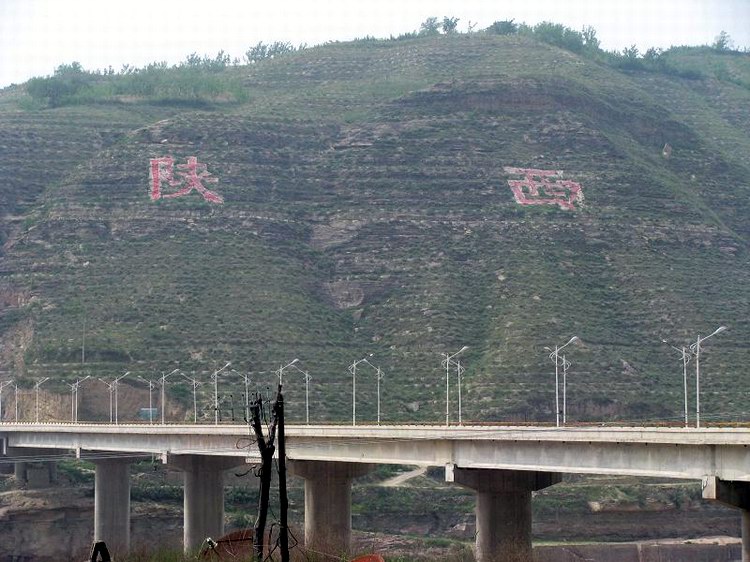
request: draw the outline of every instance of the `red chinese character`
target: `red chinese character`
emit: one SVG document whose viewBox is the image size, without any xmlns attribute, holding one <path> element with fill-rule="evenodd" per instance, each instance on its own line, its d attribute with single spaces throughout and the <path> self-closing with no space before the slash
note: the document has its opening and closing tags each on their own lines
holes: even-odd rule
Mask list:
<svg viewBox="0 0 750 562">
<path fill-rule="evenodd" d="M 218 178 L 212 176 L 206 169 L 206 164 L 199 164 L 196 157 L 189 157 L 186 164 L 177 164 L 179 180 L 174 180 L 174 159 L 170 156 L 150 159 L 151 197 L 152 202 L 161 198 L 174 198 L 188 194 L 194 190 L 198 191 L 207 202 L 221 204 L 225 201 L 220 195 L 206 188 L 202 183 L 218 183 Z M 163 194 L 161 189 L 165 186 L 181 188 L 172 193 Z"/>
<path fill-rule="evenodd" d="M 557 179 L 563 175 L 563 171 L 546 170 L 505 167 L 505 172 L 512 175 L 521 175 L 525 177 L 520 180 L 507 180 L 517 202 L 522 205 L 558 205 L 561 209 L 572 210 L 576 208 L 574 203 L 582 204 L 584 199 L 581 185 L 570 180 Z"/>
</svg>

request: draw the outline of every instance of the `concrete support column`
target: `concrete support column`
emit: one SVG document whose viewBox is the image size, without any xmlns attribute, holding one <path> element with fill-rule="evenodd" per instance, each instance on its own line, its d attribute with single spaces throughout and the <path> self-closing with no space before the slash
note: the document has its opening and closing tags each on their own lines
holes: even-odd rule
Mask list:
<svg viewBox="0 0 750 562">
<path fill-rule="evenodd" d="M 16 481 L 20 484 L 25 484 L 27 480 L 26 476 L 26 472 L 27 466 L 25 462 L 14 462 L 14 476 Z"/>
<path fill-rule="evenodd" d="M 130 547 L 130 494 L 129 471 L 130 460 L 114 459 L 95 460 L 95 497 L 94 520 L 94 541 L 105 541 L 110 553 L 114 555 L 126 553 Z"/>
<path fill-rule="evenodd" d="M 206 538 L 219 539 L 224 533 L 224 471 L 245 463 L 242 458 L 193 455 L 177 455 L 169 457 L 169 464 L 184 472 L 184 528 L 183 532 L 184 550 L 187 554 L 198 550 Z"/>
<path fill-rule="evenodd" d="M 561 482 L 561 474 L 553 473 L 502 470 L 454 468 L 448 479 L 476 491 L 476 557 L 479 562 L 529 562 L 533 561 L 531 534 L 532 517 L 531 506 L 531 492 Z"/>
<path fill-rule="evenodd" d="M 291 474 L 305 479 L 305 544 L 308 548 L 340 558 L 342 554 L 348 553 L 351 545 L 351 485 L 354 478 L 367 474 L 372 468 L 370 464 L 318 461 L 289 461 L 288 467 Z"/>
<path fill-rule="evenodd" d="M 750 562 L 750 482 L 738 481 L 725 481 L 713 476 L 704 478 L 702 494 L 703 498 L 708 500 L 720 502 L 725 505 L 739 509 L 741 513 L 742 545 L 742 562 Z"/>
</svg>

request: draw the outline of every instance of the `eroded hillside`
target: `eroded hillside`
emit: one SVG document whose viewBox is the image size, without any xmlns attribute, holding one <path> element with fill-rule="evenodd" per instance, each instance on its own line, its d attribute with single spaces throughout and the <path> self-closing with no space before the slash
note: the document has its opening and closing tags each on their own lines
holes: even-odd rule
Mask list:
<svg viewBox="0 0 750 562">
<path fill-rule="evenodd" d="M 253 377 L 258 388 L 270 384 L 273 369 L 297 356 L 311 376 L 311 416 L 318 420 L 345 420 L 351 414 L 351 362 L 370 353 L 383 368 L 383 420 L 443 420 L 445 383 L 440 354 L 466 346 L 463 414 L 468 420 L 554 419 L 554 370 L 543 348 L 579 335 L 583 344 L 569 348 L 569 418 L 576 420 L 680 419 L 682 408 L 681 365 L 660 339 L 681 345 L 726 323 L 731 329 L 705 348 L 703 394 L 705 418 L 746 419 L 750 413 L 742 396 L 742 366 L 750 331 L 749 209 L 750 91 L 740 84 L 710 78 L 690 79 L 647 72 L 623 72 L 559 49 L 523 38 L 477 35 L 328 45 L 226 71 L 240 75 L 248 101 L 190 109 L 131 100 L 88 107 L 20 111 L 9 100 L 2 104 L 3 168 L 11 179 L 0 191 L 7 220 L 2 260 L 2 353 L 6 368 L 27 381 L 43 376 L 108 375 L 128 370 L 150 376 L 161 370 L 208 372 L 231 360 L 236 370 L 266 371 Z M 552 181 L 580 185 L 580 195 L 570 205 L 519 205 L 509 182 L 525 178 L 509 168 L 550 172 Z M 359 419 L 375 419 L 375 372 L 361 371 L 357 382 Z M 293 418 L 304 417 L 304 384 L 292 374 L 287 386 Z M 202 186 L 224 199 L 214 204 L 187 177 L 191 156 L 205 166 Z M 155 190 L 151 159 L 173 156 L 172 184 L 164 160 L 156 164 L 160 192 Z M 86 364 L 80 363 L 84 333 Z"/>
</svg>

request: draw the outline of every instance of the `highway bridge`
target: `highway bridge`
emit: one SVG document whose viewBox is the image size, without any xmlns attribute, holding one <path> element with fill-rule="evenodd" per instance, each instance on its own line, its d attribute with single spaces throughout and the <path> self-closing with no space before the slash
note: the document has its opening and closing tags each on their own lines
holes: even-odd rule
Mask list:
<svg viewBox="0 0 750 562">
<path fill-rule="evenodd" d="M 351 535 L 351 482 L 379 463 L 445 467 L 446 480 L 476 491 L 477 559 L 484 562 L 531 554 L 531 492 L 559 483 L 563 473 L 623 475 L 701 480 L 704 499 L 722 502 L 741 510 L 743 561 L 750 562 L 750 430 L 746 428 L 724 428 L 479 426 L 368 426 L 294 425 L 286 427 L 286 448 L 291 472 L 305 479 L 305 541 L 308 546 L 339 554 L 349 547 Z M 2 451 L 6 456 L 67 452 L 82 458 L 91 458 L 96 465 L 94 536 L 121 552 L 129 548 L 130 487 L 128 465 L 139 455 L 158 455 L 164 462 L 184 472 L 184 549 L 193 552 L 205 538 L 223 535 L 223 471 L 260 460 L 248 425 L 81 424 L 1 423 L 0 428 Z"/>
</svg>

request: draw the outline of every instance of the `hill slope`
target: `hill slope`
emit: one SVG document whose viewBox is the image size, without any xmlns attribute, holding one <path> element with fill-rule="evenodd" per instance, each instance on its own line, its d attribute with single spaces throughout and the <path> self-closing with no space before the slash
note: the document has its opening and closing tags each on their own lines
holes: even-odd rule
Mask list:
<svg viewBox="0 0 750 562">
<path fill-rule="evenodd" d="M 731 329 L 705 347 L 702 388 L 705 416 L 748 419 L 743 365 L 750 336 L 750 198 L 750 91 L 740 83 L 712 78 L 688 79 L 647 72 L 623 73 L 565 51 L 522 38 L 475 35 L 327 45 L 245 67 L 226 69 L 243 83 L 248 101 L 191 108 L 134 100 L 80 107 L 19 112 L 10 100 L 0 105 L 4 183 L 0 193 L 7 216 L 1 270 L 3 359 L 8 369 L 28 381 L 42 376 L 111 375 L 127 369 L 150 377 L 159 370 L 212 371 L 230 360 L 238 370 L 270 371 L 296 357 L 311 376 L 311 417 L 320 420 L 346 420 L 351 411 L 351 378 L 346 365 L 370 353 L 383 369 L 383 420 L 444 420 L 445 380 L 439 353 L 471 346 L 465 354 L 464 416 L 473 419 L 554 419 L 554 369 L 543 348 L 579 335 L 583 345 L 570 347 L 569 418 L 585 420 L 680 418 L 682 406 L 681 364 L 660 339 L 681 345 L 726 323 Z M 177 198 L 150 199 L 149 160 L 168 155 L 179 165 L 194 156 L 218 182 L 203 184 L 223 197 L 223 204 L 208 203 L 196 190 Z M 583 199 L 572 208 L 518 205 L 508 182 L 523 177 L 505 168 L 557 171 L 582 187 Z M 362 364 L 357 381 L 359 419 L 375 419 L 375 376 Z M 304 416 L 304 389 L 299 372 L 286 371 L 293 418 Z M 744 72 L 747 54 L 724 59 Z M 271 373 L 253 376 L 259 388 L 272 383 Z M 81 337 L 85 331 L 86 365 L 80 365 Z M 224 392 L 233 391 L 227 375 Z"/>
</svg>

